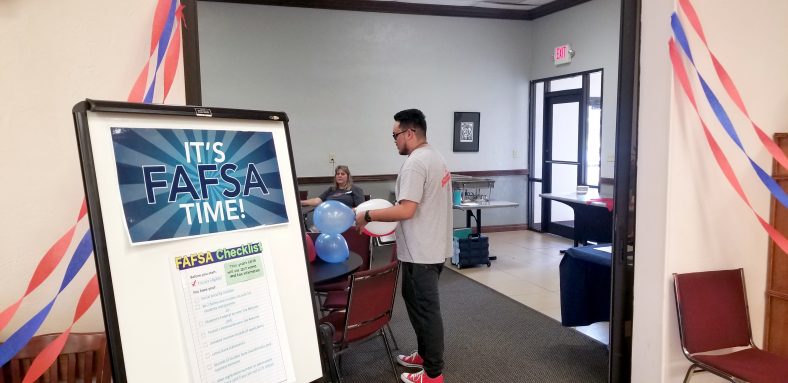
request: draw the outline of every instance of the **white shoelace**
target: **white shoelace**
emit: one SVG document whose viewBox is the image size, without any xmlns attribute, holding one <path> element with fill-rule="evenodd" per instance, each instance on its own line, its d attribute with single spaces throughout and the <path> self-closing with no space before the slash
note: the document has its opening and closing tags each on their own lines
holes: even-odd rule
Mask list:
<svg viewBox="0 0 788 383">
<path fill-rule="evenodd" d="M 413 373 L 408 376 L 415 382 L 422 382 L 423 380 L 424 370 L 421 370 L 421 371 L 414 373 Z M 414 379 L 419 379 L 417 380 L 413 380 Z"/>
</svg>

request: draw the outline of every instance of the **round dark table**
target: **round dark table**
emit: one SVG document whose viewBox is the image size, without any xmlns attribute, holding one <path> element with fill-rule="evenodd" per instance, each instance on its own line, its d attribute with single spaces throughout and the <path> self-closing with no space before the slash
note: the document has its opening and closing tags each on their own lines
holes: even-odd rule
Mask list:
<svg viewBox="0 0 788 383">
<path fill-rule="evenodd" d="M 317 257 L 314 262 L 309 263 L 309 274 L 313 284 L 321 283 L 347 276 L 359 269 L 363 262 L 361 256 L 351 251 L 347 260 L 341 263 L 328 263 Z"/>
</svg>

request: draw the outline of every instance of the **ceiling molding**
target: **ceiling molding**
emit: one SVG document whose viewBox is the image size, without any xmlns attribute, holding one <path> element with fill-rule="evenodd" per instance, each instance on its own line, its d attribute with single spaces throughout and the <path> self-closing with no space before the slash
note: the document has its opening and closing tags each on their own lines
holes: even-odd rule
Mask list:
<svg viewBox="0 0 788 383">
<path fill-rule="evenodd" d="M 523 20 L 532 20 L 591 0 L 556 0 L 528 11 L 497 8 L 492 8 L 411 3 L 391 1 L 343 0 L 202 0 L 207 1 L 226 3 L 235 3 L 278 6 L 371 12 L 441 16 L 481 18 Z"/>
<path fill-rule="evenodd" d="M 563 10 L 586 2 L 591 0 L 557 0 L 552 2 L 533 9 L 529 12 L 532 16 L 527 20 L 532 20 L 554 13 L 558 12 Z"/>
</svg>

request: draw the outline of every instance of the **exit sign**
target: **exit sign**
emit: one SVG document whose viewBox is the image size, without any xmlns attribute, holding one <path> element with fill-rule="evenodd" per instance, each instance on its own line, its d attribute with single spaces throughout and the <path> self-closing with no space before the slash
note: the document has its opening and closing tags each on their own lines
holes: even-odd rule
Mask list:
<svg viewBox="0 0 788 383">
<path fill-rule="evenodd" d="M 554 48 L 553 59 L 554 57 L 554 65 L 559 65 L 563 64 L 570 63 L 574 54 L 569 44 L 565 44 Z"/>
</svg>

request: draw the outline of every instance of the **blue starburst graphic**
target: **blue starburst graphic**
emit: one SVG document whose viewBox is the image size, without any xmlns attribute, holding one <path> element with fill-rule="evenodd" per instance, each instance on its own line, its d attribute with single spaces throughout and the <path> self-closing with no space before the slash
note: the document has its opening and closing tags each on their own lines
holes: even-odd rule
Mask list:
<svg viewBox="0 0 788 383">
<path fill-rule="evenodd" d="M 216 130 L 158 129 L 115 127 L 111 132 L 124 215 L 132 243 L 137 243 L 225 232 L 288 222 L 282 190 L 282 185 L 272 133 Z"/>
</svg>

